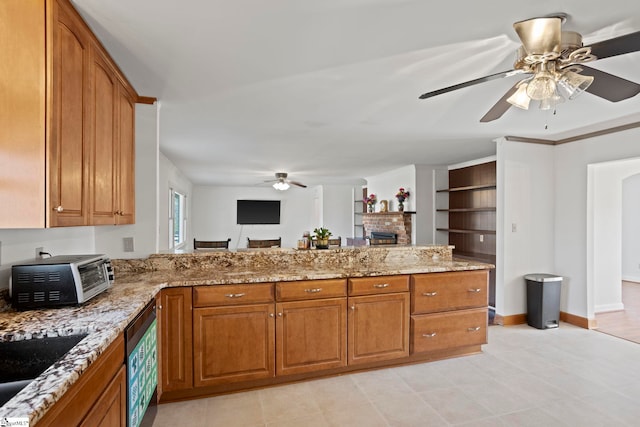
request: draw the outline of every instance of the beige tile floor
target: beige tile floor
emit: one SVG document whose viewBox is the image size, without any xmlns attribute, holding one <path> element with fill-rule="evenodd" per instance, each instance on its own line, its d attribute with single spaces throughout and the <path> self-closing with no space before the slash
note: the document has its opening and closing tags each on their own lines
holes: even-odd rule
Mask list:
<svg viewBox="0 0 640 427">
<path fill-rule="evenodd" d="M 489 344 L 483 346 L 483 354 L 409 366 L 383 369 L 217 397 L 161 405 L 153 427 L 237 426 L 246 427 L 273 427 L 294 426 L 308 427 L 343 426 L 347 427 L 402 426 L 627 426 L 640 426 L 640 345 L 608 335 L 562 323 L 558 329 L 540 330 L 524 325 L 505 327 L 492 325 L 489 329 Z"/>
</svg>

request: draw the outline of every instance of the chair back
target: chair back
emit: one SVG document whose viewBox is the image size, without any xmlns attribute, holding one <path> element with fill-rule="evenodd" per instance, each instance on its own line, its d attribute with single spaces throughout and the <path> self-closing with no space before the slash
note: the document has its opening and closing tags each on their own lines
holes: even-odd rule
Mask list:
<svg viewBox="0 0 640 427">
<path fill-rule="evenodd" d="M 231 239 L 229 238 L 223 241 L 199 241 L 194 238 L 194 249 L 214 249 L 221 248 L 228 249 Z"/>
<path fill-rule="evenodd" d="M 281 248 L 281 237 L 275 239 L 255 239 L 247 238 L 247 248 L 269 248 L 276 247 Z"/>
<path fill-rule="evenodd" d="M 328 242 L 329 246 L 341 246 L 341 237 L 339 236 L 336 238 L 332 238 L 328 239 Z"/>
</svg>

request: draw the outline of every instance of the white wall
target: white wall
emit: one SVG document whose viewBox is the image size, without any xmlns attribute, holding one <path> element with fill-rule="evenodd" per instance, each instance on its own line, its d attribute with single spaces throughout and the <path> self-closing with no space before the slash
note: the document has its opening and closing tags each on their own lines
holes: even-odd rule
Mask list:
<svg viewBox="0 0 640 427">
<path fill-rule="evenodd" d="M 417 213 L 414 218 L 413 227 L 415 238 L 412 237 L 412 241 L 416 244 L 436 244 L 436 215 L 435 211 L 436 207 L 436 201 L 435 196 L 437 187 L 441 182 L 436 183 L 436 176 L 439 174 L 448 174 L 446 166 L 422 165 L 415 165 L 416 179 L 416 187 L 415 210 Z M 439 193 L 445 195 L 447 193 Z"/>
<path fill-rule="evenodd" d="M 157 252 L 157 233 L 158 187 L 157 183 L 158 171 L 158 163 L 157 104 L 152 105 L 136 104 L 136 166 L 136 180 L 135 184 L 136 194 L 136 211 L 135 224 L 118 226 L 95 226 L 95 252 L 108 254 L 111 258 L 128 258 L 145 257 L 152 253 Z M 123 238 L 130 237 L 134 239 L 134 252 L 124 252 L 124 245 Z"/>
<path fill-rule="evenodd" d="M 561 145 L 555 147 L 555 194 L 556 206 L 555 223 L 556 227 L 555 240 L 556 255 L 555 260 L 556 269 L 554 273 L 562 275 L 569 284 L 562 309 L 572 314 L 590 319 L 594 317 L 594 303 L 593 287 L 587 286 L 587 274 L 592 265 L 588 263 L 587 252 L 588 247 L 587 236 L 587 201 L 588 165 L 610 161 L 640 157 L 640 129 L 636 128 Z"/>
<path fill-rule="evenodd" d="M 531 273 L 542 273 L 559 274 L 554 265 L 554 216 L 555 210 L 554 185 L 554 146 L 515 142 L 498 139 L 497 144 L 497 196 L 496 241 L 496 313 L 503 315 L 526 313 L 526 290 L 524 275 Z"/>
<path fill-rule="evenodd" d="M 346 239 L 353 236 L 354 232 L 353 225 L 353 212 L 354 206 L 353 189 L 353 185 L 324 185 L 322 188 L 322 217 L 321 224 L 330 229 L 334 237 L 342 237 L 342 245 L 346 245 Z"/>
<path fill-rule="evenodd" d="M 629 281 L 640 282 L 640 178 L 640 174 L 636 174 L 623 180 L 622 199 L 622 278 Z"/>
<path fill-rule="evenodd" d="M 343 229 L 344 225 L 336 224 L 328 218 L 323 223 L 322 212 L 322 187 L 317 186 L 304 189 L 293 187 L 286 191 L 278 191 L 270 187 L 239 187 L 201 186 L 195 185 L 193 189 L 191 220 L 193 236 L 200 240 L 224 240 L 231 237 L 230 248 L 246 248 L 247 237 L 258 239 L 282 238 L 282 247 L 295 247 L 305 231 L 310 231 L 323 225 L 333 231 Z M 281 200 L 281 224 L 237 225 L 236 210 L 236 202 L 239 199 Z M 349 209 L 344 220 L 347 228 L 351 223 L 351 213 Z M 349 186 L 349 194 L 346 209 L 350 207 L 351 194 Z M 188 247 L 192 248 L 192 240 Z"/>
<path fill-rule="evenodd" d="M 588 165 L 587 241 L 587 280 L 588 288 L 593 290 L 593 309 L 595 313 L 619 310 L 623 309 L 621 284 L 622 278 L 622 217 L 623 181 L 632 175 L 640 172 L 640 159 L 625 160 Z"/>
</svg>

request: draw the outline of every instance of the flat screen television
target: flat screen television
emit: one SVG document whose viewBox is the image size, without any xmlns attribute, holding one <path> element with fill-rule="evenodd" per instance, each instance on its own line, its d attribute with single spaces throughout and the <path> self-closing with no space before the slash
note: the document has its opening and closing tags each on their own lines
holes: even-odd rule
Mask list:
<svg viewBox="0 0 640 427">
<path fill-rule="evenodd" d="M 237 200 L 237 224 L 280 224 L 280 206 L 281 202 L 278 200 Z"/>
</svg>

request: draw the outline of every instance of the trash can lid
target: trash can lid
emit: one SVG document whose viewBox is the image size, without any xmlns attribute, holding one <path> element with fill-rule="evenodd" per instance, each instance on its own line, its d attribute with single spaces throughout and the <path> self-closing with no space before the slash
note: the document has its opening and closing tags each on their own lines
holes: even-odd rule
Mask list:
<svg viewBox="0 0 640 427">
<path fill-rule="evenodd" d="M 533 281 L 538 282 L 547 282 L 562 281 L 563 277 L 551 274 L 541 273 L 535 273 L 533 274 L 528 274 L 524 276 L 525 280 Z"/>
</svg>

